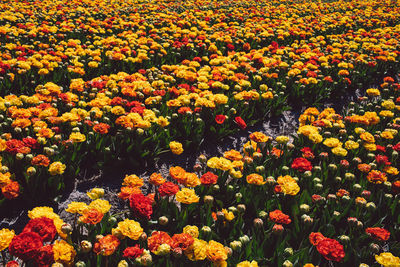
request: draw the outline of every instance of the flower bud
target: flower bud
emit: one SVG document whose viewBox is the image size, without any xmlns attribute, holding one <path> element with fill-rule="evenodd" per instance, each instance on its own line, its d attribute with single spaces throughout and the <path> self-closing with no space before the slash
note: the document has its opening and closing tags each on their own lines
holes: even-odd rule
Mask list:
<svg viewBox="0 0 400 267">
<path fill-rule="evenodd" d="M 256 172 L 260 174 L 261 174 L 265 172 L 265 167 L 263 166 L 257 166 L 256 168 Z"/>
<path fill-rule="evenodd" d="M 236 240 L 231 242 L 230 243 L 230 248 L 234 251 L 240 251 L 242 247 L 242 243 L 240 241 Z"/>
<path fill-rule="evenodd" d="M 245 163 L 249 165 L 253 163 L 253 159 L 251 157 L 245 156 L 244 159 Z"/>
<path fill-rule="evenodd" d="M 283 261 L 282 267 L 293 267 L 293 263 L 291 261 L 287 260 L 284 262 Z"/>
<path fill-rule="evenodd" d="M 80 244 L 81 252 L 86 253 L 90 252 L 92 249 L 92 243 L 86 240 L 82 240 Z"/>
<path fill-rule="evenodd" d="M 86 267 L 86 264 L 82 261 L 78 261 L 77 263 L 76 261 L 75 267 Z"/>
<path fill-rule="evenodd" d="M 237 207 L 238 212 L 240 213 L 244 213 L 246 210 L 246 205 L 242 204 L 238 204 Z"/>
<path fill-rule="evenodd" d="M 175 258 L 181 258 L 183 253 L 182 249 L 179 247 L 177 247 L 173 249 L 172 252 L 172 256 Z"/>
<path fill-rule="evenodd" d="M 308 178 L 310 178 L 312 176 L 312 172 L 310 171 L 306 171 L 303 173 L 303 177 Z"/>
<path fill-rule="evenodd" d="M 139 239 L 140 241 L 145 242 L 147 239 L 147 235 L 144 231 L 140 236 Z"/>
<path fill-rule="evenodd" d="M 202 166 L 199 164 L 195 164 L 193 168 L 194 171 L 196 172 L 200 172 L 202 170 Z"/>
<path fill-rule="evenodd" d="M 210 227 L 208 226 L 204 226 L 201 228 L 201 232 L 206 235 L 211 233 L 212 231 Z"/>
<path fill-rule="evenodd" d="M 61 227 L 61 231 L 65 234 L 69 235 L 72 231 L 73 230 L 71 225 L 67 223 L 64 223 Z"/>
<path fill-rule="evenodd" d="M 129 265 L 127 261 L 126 260 L 122 260 L 118 263 L 117 267 L 129 267 Z"/>
<path fill-rule="evenodd" d="M 376 254 L 379 253 L 380 249 L 380 246 L 379 245 L 375 243 L 371 243 L 369 246 L 369 248 L 372 254 Z"/>
<path fill-rule="evenodd" d="M 257 228 L 261 228 L 263 227 L 263 223 L 262 219 L 258 218 L 255 218 L 253 222 L 254 227 Z"/>
<path fill-rule="evenodd" d="M 214 192 L 219 192 L 220 188 L 220 186 L 216 184 L 217 185 L 214 185 L 212 189 L 213 189 Z"/>
<path fill-rule="evenodd" d="M 289 173 L 287 172 L 291 169 L 287 166 L 283 166 L 282 168 L 282 172 L 287 173 Z"/>
<path fill-rule="evenodd" d="M 218 222 L 219 221 L 223 221 L 225 217 L 225 215 L 222 211 L 218 211 L 216 214 Z"/>
<path fill-rule="evenodd" d="M 205 197 L 204 195 L 204 203 L 208 205 L 212 205 L 214 201 L 214 197 L 210 195 L 206 195 Z"/>
<path fill-rule="evenodd" d="M 242 235 L 244 236 L 239 237 L 239 241 L 244 245 L 250 242 L 250 240 L 248 236 L 246 235 Z"/>
<path fill-rule="evenodd" d="M 302 221 L 305 225 L 309 226 L 313 224 L 313 218 L 312 218 L 309 216 L 305 214 L 304 213 L 301 217 Z"/>
<path fill-rule="evenodd" d="M 329 164 L 328 167 L 329 170 L 332 171 L 336 171 L 337 170 L 337 166 L 334 164 Z"/>
<path fill-rule="evenodd" d="M 268 217 L 268 213 L 264 211 L 260 211 L 258 214 L 258 216 L 262 219 L 266 219 Z"/>
<path fill-rule="evenodd" d="M 275 224 L 272 229 L 272 233 L 276 235 L 281 235 L 283 232 L 284 231 L 284 227 L 283 226 L 279 224 Z"/>
<path fill-rule="evenodd" d="M 368 202 L 366 205 L 366 207 L 369 211 L 374 212 L 375 211 L 377 207 L 376 206 L 373 202 Z"/>
<path fill-rule="evenodd" d="M 165 216 L 161 216 L 160 218 L 159 216 L 158 222 L 159 224 L 165 226 L 167 223 L 168 225 L 168 218 Z"/>
<path fill-rule="evenodd" d="M 270 176 L 269 175 L 266 179 L 266 181 L 267 185 L 272 186 L 276 184 L 276 181 L 274 177 Z"/>
<path fill-rule="evenodd" d="M 27 171 L 26 171 L 28 176 L 32 176 L 36 174 L 36 169 L 35 168 L 31 166 L 32 167 L 28 167 Z"/>
<path fill-rule="evenodd" d="M 263 157 L 262 153 L 258 152 L 254 152 L 253 155 L 253 159 L 257 160 L 261 160 Z M 261 167 L 263 167 L 262 165 Z"/>
<path fill-rule="evenodd" d="M 306 204 L 301 204 L 300 207 L 300 211 L 303 213 L 308 213 L 310 210 L 310 206 Z"/>
<path fill-rule="evenodd" d="M 235 196 L 238 203 L 242 198 L 243 197 L 241 193 L 239 192 L 235 194 Z"/>
<path fill-rule="evenodd" d="M 346 235 L 342 235 L 338 237 L 340 238 L 339 239 L 342 243 L 346 243 L 346 244 L 350 242 L 350 237 Z"/>
<path fill-rule="evenodd" d="M 392 200 L 393 196 L 392 194 L 385 194 L 384 196 L 387 201 L 388 201 Z"/>
<path fill-rule="evenodd" d="M 202 163 L 208 162 L 207 161 L 207 157 L 203 154 L 201 154 L 198 158 L 198 160 Z"/>
<path fill-rule="evenodd" d="M 322 171 L 321 166 L 315 166 L 314 165 L 313 170 L 317 172 L 317 171 L 321 171 L 321 169 Z"/>
<path fill-rule="evenodd" d="M 289 248 L 285 248 L 284 251 L 284 255 L 285 257 L 289 257 L 293 255 L 294 251 L 293 252 L 293 248 L 287 247 Z"/>
</svg>

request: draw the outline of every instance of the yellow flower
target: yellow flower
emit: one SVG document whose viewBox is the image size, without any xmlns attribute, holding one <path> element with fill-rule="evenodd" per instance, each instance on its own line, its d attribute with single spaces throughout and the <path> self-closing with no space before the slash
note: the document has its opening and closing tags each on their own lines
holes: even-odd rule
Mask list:
<svg viewBox="0 0 400 267">
<path fill-rule="evenodd" d="M 54 243 L 53 248 L 54 258 L 55 262 L 61 263 L 67 265 L 67 266 L 72 264 L 76 255 L 76 250 L 75 252 L 74 247 L 67 243 L 66 241 L 62 240 L 56 240 Z"/>
<path fill-rule="evenodd" d="M 367 89 L 366 92 L 369 96 L 378 96 L 380 95 L 380 91 L 379 90 L 374 88 L 369 88 L 371 89 Z"/>
<path fill-rule="evenodd" d="M 53 162 L 49 167 L 49 173 L 52 175 L 59 175 L 63 174 L 66 168 L 66 165 L 62 164 L 63 163 L 56 161 L 58 162 Z"/>
<path fill-rule="evenodd" d="M 194 226 L 188 225 L 183 228 L 183 233 L 186 233 L 190 235 L 194 238 L 197 238 L 199 236 L 199 232 L 198 227 L 193 225 Z"/>
<path fill-rule="evenodd" d="M 72 140 L 73 143 L 78 143 L 86 141 L 86 137 L 85 135 L 80 133 L 81 132 L 74 132 L 70 134 L 69 139 Z"/>
<path fill-rule="evenodd" d="M 228 221 L 232 221 L 235 217 L 233 213 L 234 212 L 229 211 L 225 209 L 222 209 L 222 211 L 224 214 L 225 219 Z"/>
<path fill-rule="evenodd" d="M 207 166 L 211 168 L 227 171 L 233 168 L 232 163 L 230 160 L 220 157 L 221 158 L 215 157 L 211 158 L 207 161 Z"/>
<path fill-rule="evenodd" d="M 15 234 L 14 230 L 10 230 L 5 228 L 0 230 L 0 251 L 2 251 L 8 247 L 15 235 Z"/>
<path fill-rule="evenodd" d="M 137 175 L 133 174 L 131 175 L 126 175 L 125 177 L 122 185 L 124 186 L 135 187 L 140 187 L 144 185 L 143 179 L 139 178 Z"/>
<path fill-rule="evenodd" d="M 308 137 L 314 144 L 321 143 L 323 139 L 323 138 L 320 134 L 316 132 L 317 133 L 311 133 Z"/>
<path fill-rule="evenodd" d="M 389 110 L 391 110 L 395 108 L 395 103 L 391 100 L 386 100 L 382 102 L 381 106 L 386 109 Z"/>
<path fill-rule="evenodd" d="M 287 136 L 277 136 L 275 140 L 280 144 L 285 144 L 289 141 L 289 137 Z"/>
<path fill-rule="evenodd" d="M 104 214 L 108 212 L 111 208 L 111 206 L 107 200 L 99 199 L 97 199 L 93 201 L 89 204 L 89 209 L 97 209 L 99 211 Z"/>
<path fill-rule="evenodd" d="M 207 257 L 206 254 L 208 244 L 206 241 L 195 238 L 194 241 L 194 243 L 187 249 L 184 252 L 188 259 L 192 261 L 199 261 L 203 260 Z"/>
<path fill-rule="evenodd" d="M 183 147 L 181 143 L 174 141 L 173 141 L 169 143 L 169 146 L 172 153 L 178 155 L 182 154 L 184 150 L 183 151 Z"/>
<path fill-rule="evenodd" d="M 341 156 L 345 157 L 347 154 L 348 153 L 347 150 L 339 146 L 337 147 L 335 147 L 331 150 L 333 154 L 338 155 L 336 156 Z"/>
<path fill-rule="evenodd" d="M 176 196 L 176 200 L 181 203 L 186 204 L 196 203 L 199 202 L 199 197 L 196 195 L 194 190 L 192 189 L 186 188 L 182 188 L 181 190 L 177 192 Z"/>
<path fill-rule="evenodd" d="M 260 132 L 253 132 L 255 133 L 251 133 L 249 137 L 251 137 L 249 138 L 255 142 L 260 143 L 264 143 L 268 141 L 269 139 L 269 137 L 264 134 Z"/>
<path fill-rule="evenodd" d="M 313 133 L 318 133 L 318 131 L 317 127 L 309 125 L 305 125 L 300 127 L 299 128 L 297 133 L 300 134 L 307 136 L 308 136 Z"/>
<path fill-rule="evenodd" d="M 384 169 L 385 172 L 392 175 L 396 175 L 400 173 L 399 172 L 397 168 L 389 166 L 386 166 Z"/>
<path fill-rule="evenodd" d="M 187 173 L 186 171 L 185 176 L 185 180 L 184 185 L 187 187 L 193 187 L 193 188 L 201 184 L 201 182 L 197 175 L 194 173 Z"/>
<path fill-rule="evenodd" d="M 341 146 L 341 142 L 336 138 L 327 138 L 323 143 L 324 145 L 332 148 L 336 147 Z"/>
<path fill-rule="evenodd" d="M 392 133 L 393 132 L 387 131 L 383 131 L 380 135 L 382 138 L 387 139 L 393 139 L 394 137 Z"/>
<path fill-rule="evenodd" d="M 357 142 L 350 140 L 349 140 L 345 142 L 345 148 L 349 150 L 353 150 L 359 148 L 359 144 Z"/>
<path fill-rule="evenodd" d="M 0 173 L 0 188 L 5 186 L 9 184 L 11 181 L 10 176 L 11 178 L 11 173 L 7 172 L 5 173 Z"/>
<path fill-rule="evenodd" d="M 379 255 L 375 255 L 375 258 L 377 262 L 385 267 L 393 267 L 400 266 L 400 258 L 393 255 L 392 253 L 388 252 L 384 252 Z"/>
<path fill-rule="evenodd" d="M 383 110 L 378 114 L 383 117 L 388 117 L 390 118 L 394 116 L 394 113 L 392 111 L 388 110 Z"/>
<path fill-rule="evenodd" d="M 86 203 L 82 202 L 72 202 L 68 204 L 68 208 L 66 210 L 67 212 L 75 214 L 76 213 L 78 213 L 82 215 L 88 208 L 88 205 Z"/>
<path fill-rule="evenodd" d="M 373 135 L 367 132 L 364 132 L 360 134 L 360 138 L 364 141 L 368 143 L 375 143 L 375 139 Z"/>
<path fill-rule="evenodd" d="M 160 256 L 167 255 L 169 254 L 171 249 L 170 245 L 169 245 L 165 243 L 164 243 L 160 245 L 159 245 L 156 251 L 154 251 L 154 254 Z"/>
<path fill-rule="evenodd" d="M 249 174 L 246 178 L 247 183 L 257 185 L 262 185 L 266 183 L 266 180 L 265 182 L 263 176 L 260 175 L 255 173 L 251 173 L 253 174 Z"/>
<path fill-rule="evenodd" d="M 366 150 L 371 151 L 376 151 L 376 145 L 373 143 L 366 143 L 363 145 Z"/>
<path fill-rule="evenodd" d="M 297 183 L 291 176 L 287 175 L 285 176 L 279 176 L 277 180 L 277 182 L 281 187 L 283 193 L 287 195 L 296 195 L 300 190 L 300 188 Z"/>
<path fill-rule="evenodd" d="M 207 259 L 213 262 L 225 261 L 228 257 L 227 251 L 224 246 L 220 243 L 213 240 L 210 240 L 207 246 L 206 253 Z"/>
<path fill-rule="evenodd" d="M 253 260 L 252 262 L 248 261 L 244 261 L 237 264 L 236 267 L 258 267 L 258 263 L 257 262 Z"/>
<path fill-rule="evenodd" d="M 134 240 L 138 240 L 141 235 L 143 232 L 143 228 L 141 228 L 140 223 L 133 220 L 126 219 L 123 221 L 119 222 L 117 228 L 116 228 L 122 235 Z"/>
<path fill-rule="evenodd" d="M 87 195 L 93 200 L 103 197 L 105 192 L 104 193 L 104 189 L 100 188 L 93 188 L 91 191 L 87 192 Z"/>
</svg>

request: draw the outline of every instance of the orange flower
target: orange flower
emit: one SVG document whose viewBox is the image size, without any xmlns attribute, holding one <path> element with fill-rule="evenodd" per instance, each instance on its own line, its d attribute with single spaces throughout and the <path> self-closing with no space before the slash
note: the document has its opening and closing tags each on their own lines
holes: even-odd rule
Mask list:
<svg viewBox="0 0 400 267">
<path fill-rule="evenodd" d="M 87 209 L 79 219 L 84 223 L 94 225 L 100 222 L 103 218 L 104 214 L 96 209 Z"/>
<path fill-rule="evenodd" d="M 120 244 L 120 242 L 118 238 L 113 235 L 109 234 L 99 239 L 94 245 L 93 251 L 98 255 L 100 254 L 104 256 L 108 256 L 113 254 Z"/>
<path fill-rule="evenodd" d="M 373 170 L 369 172 L 367 176 L 368 181 L 375 184 L 380 184 L 387 181 L 387 179 L 386 174 L 377 170 Z"/>
<path fill-rule="evenodd" d="M 311 244 L 315 246 L 322 240 L 326 238 L 327 237 L 324 237 L 322 233 L 318 232 L 312 232 L 309 236 L 309 240 Z"/>
<path fill-rule="evenodd" d="M 371 166 L 369 164 L 365 164 L 366 163 L 362 164 L 358 164 L 358 170 L 359 170 L 364 173 L 368 173 L 371 169 Z"/>
<path fill-rule="evenodd" d="M 138 194 L 142 193 L 139 187 L 132 187 L 128 186 L 126 187 L 121 187 L 121 191 L 122 192 L 118 193 L 118 197 L 124 200 L 128 199 L 132 194 Z"/>
<path fill-rule="evenodd" d="M 174 167 L 170 167 L 169 173 L 171 177 L 177 181 L 178 183 L 185 184 L 187 176 L 186 177 L 186 172 L 182 167 L 176 166 Z"/>
<path fill-rule="evenodd" d="M 164 184 L 166 181 L 162 176 L 162 175 L 158 173 L 155 173 L 151 174 L 149 182 L 154 185 L 157 186 Z"/>
<path fill-rule="evenodd" d="M 1 190 L 5 198 L 9 199 L 13 199 L 19 196 L 19 190 L 20 188 L 18 182 L 14 181 L 12 181 L 5 186 L 1 188 Z"/>
</svg>

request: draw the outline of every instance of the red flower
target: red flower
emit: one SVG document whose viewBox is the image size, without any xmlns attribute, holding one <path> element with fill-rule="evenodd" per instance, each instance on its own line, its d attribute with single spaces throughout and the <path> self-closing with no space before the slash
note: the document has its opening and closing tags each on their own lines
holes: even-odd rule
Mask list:
<svg viewBox="0 0 400 267">
<path fill-rule="evenodd" d="M 43 244 L 41 236 L 38 233 L 34 232 L 23 232 L 13 238 L 9 246 L 9 252 L 10 254 L 19 258 L 25 261 L 27 261 L 33 259 L 37 254 L 39 250 L 42 246 Z"/>
<path fill-rule="evenodd" d="M 215 120 L 217 124 L 221 124 L 224 123 L 224 122 L 226 118 L 226 116 L 224 115 L 216 115 L 215 118 Z"/>
<path fill-rule="evenodd" d="M 180 234 L 175 234 L 172 238 L 173 242 L 173 249 L 177 248 L 178 247 L 184 251 L 190 246 L 194 243 L 194 238 L 190 235 L 186 233 L 182 233 Z"/>
<path fill-rule="evenodd" d="M 25 149 L 23 148 L 28 148 L 24 142 L 20 140 L 16 139 L 11 139 L 6 142 L 6 151 L 12 154 L 23 153 L 25 152 Z M 28 154 L 30 152 L 29 150 Z"/>
<path fill-rule="evenodd" d="M 151 236 L 151 237 L 148 238 L 148 247 L 152 252 L 156 251 L 161 244 L 167 244 L 171 247 L 173 247 L 174 242 L 170 236 L 165 232 L 161 231 L 154 231 Z"/>
<path fill-rule="evenodd" d="M 377 155 L 376 154 L 375 159 L 378 164 L 386 165 L 390 165 L 391 163 L 389 161 L 387 156 L 381 155 Z"/>
<path fill-rule="evenodd" d="M 160 196 L 171 196 L 176 194 L 179 190 L 179 186 L 171 182 L 165 182 L 165 183 L 161 185 L 158 189 Z"/>
<path fill-rule="evenodd" d="M 398 181 L 394 181 L 392 184 L 392 190 L 395 195 L 400 193 L 400 180 L 396 180 Z"/>
<path fill-rule="evenodd" d="M 236 122 L 240 129 L 241 127 L 242 131 L 244 129 L 248 126 L 247 125 L 243 119 L 239 116 L 237 116 L 234 121 Z"/>
<path fill-rule="evenodd" d="M 314 155 L 311 149 L 312 148 L 307 147 L 305 147 L 300 150 L 302 153 L 302 157 L 303 157 L 307 159 L 314 159 L 315 156 Z"/>
<path fill-rule="evenodd" d="M 291 220 L 289 216 L 285 214 L 280 210 L 275 210 L 269 213 L 269 219 L 274 222 L 280 224 L 290 224 L 291 222 Z"/>
<path fill-rule="evenodd" d="M 127 247 L 123 252 L 123 257 L 131 259 L 135 259 L 139 257 L 143 254 L 144 249 L 140 248 L 140 247 L 137 243 L 135 246 L 131 247 Z"/>
<path fill-rule="evenodd" d="M 45 217 L 40 217 L 42 218 L 31 219 L 25 227 L 22 232 L 34 232 L 40 235 L 44 243 L 45 242 L 51 242 L 54 238 L 57 232 L 56 228 L 54 224 L 53 220 Z"/>
<path fill-rule="evenodd" d="M 110 125 L 103 123 L 99 123 L 95 125 L 94 124 L 93 130 L 98 133 L 103 134 L 107 134 L 109 132 L 110 126 Z"/>
<path fill-rule="evenodd" d="M 311 162 L 304 158 L 295 158 L 291 166 L 292 168 L 301 172 L 310 171 L 312 170 L 312 166 Z"/>
<path fill-rule="evenodd" d="M 16 261 L 11 261 L 7 263 L 5 267 L 20 267 L 19 263 Z"/>
<path fill-rule="evenodd" d="M 29 137 L 25 138 L 23 138 L 23 143 L 30 148 L 35 149 L 36 149 L 40 148 L 40 144 L 38 143 L 36 139 Z"/>
<path fill-rule="evenodd" d="M 200 179 L 201 183 L 201 184 L 205 185 L 209 185 L 216 184 L 218 179 L 218 176 L 211 172 L 206 172 L 208 173 L 203 174 Z"/>
<path fill-rule="evenodd" d="M 382 241 L 386 241 L 388 240 L 390 236 L 390 232 L 387 230 L 382 228 L 377 227 L 373 228 L 367 228 L 365 232 L 373 238 Z"/>
<path fill-rule="evenodd" d="M 321 240 L 325 239 L 325 236 L 321 235 L 323 234 L 319 232 L 312 232 L 311 234 L 310 232 L 309 239 L 310 243 L 314 246 L 316 246 Z"/>
<path fill-rule="evenodd" d="M 385 153 L 386 152 L 386 148 L 384 146 L 376 145 L 376 150 L 380 152 Z"/>
<path fill-rule="evenodd" d="M 397 143 L 397 144 L 393 146 L 393 150 L 397 151 L 395 152 L 400 152 L 400 143 Z"/>
<path fill-rule="evenodd" d="M 36 255 L 35 260 L 38 266 L 45 267 L 51 266 L 52 263 L 54 263 L 54 259 L 53 246 L 51 245 L 47 245 L 42 247 L 38 250 L 37 257 Z"/>
<path fill-rule="evenodd" d="M 340 262 L 345 256 L 345 254 L 343 246 L 337 241 L 333 239 L 327 238 L 324 239 L 318 242 L 317 247 L 318 252 L 326 259 L 331 261 Z"/>
<path fill-rule="evenodd" d="M 135 215 L 135 216 L 149 220 L 153 212 L 152 203 L 153 201 L 149 198 L 145 196 L 142 194 L 131 194 L 129 198 L 130 202 L 130 206 L 133 211 Z"/>
</svg>

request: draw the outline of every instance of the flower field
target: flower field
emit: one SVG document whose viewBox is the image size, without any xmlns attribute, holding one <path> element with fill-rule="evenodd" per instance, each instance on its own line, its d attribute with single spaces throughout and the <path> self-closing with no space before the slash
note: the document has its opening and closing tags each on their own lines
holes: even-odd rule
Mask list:
<svg viewBox="0 0 400 267">
<path fill-rule="evenodd" d="M 22 266 L 229 266 L 400 266 L 400 138 L 398 133 L 400 126 L 400 9 L 395 1 L 369 1 L 363 0 L 310 2 L 294 1 L 166 1 L 130 0 L 124 1 L 66 0 L 20 1 L 0 1 L 0 218 L 10 209 L 24 209 L 30 221 L 19 230 L 0 227 L 0 266 Z M 82 172 L 118 169 L 128 165 L 134 169 L 145 166 L 151 169 L 161 156 L 177 159 L 187 156 L 185 151 L 198 156 L 195 165 L 170 165 L 168 174 L 157 171 L 144 178 L 132 173 L 120 178 L 119 207 L 114 207 L 105 196 L 105 190 L 95 185 L 87 194 L 87 201 L 71 201 L 63 211 L 54 208 L 68 185 L 74 184 Z M 199 154 L 199 147 L 213 141 L 223 143 L 228 137 L 281 115 L 288 110 L 299 112 L 297 131 L 289 135 L 269 136 L 258 130 L 250 132 L 242 148 L 213 155 Z M 341 110 L 334 110 L 328 103 L 340 103 Z"/>
</svg>

